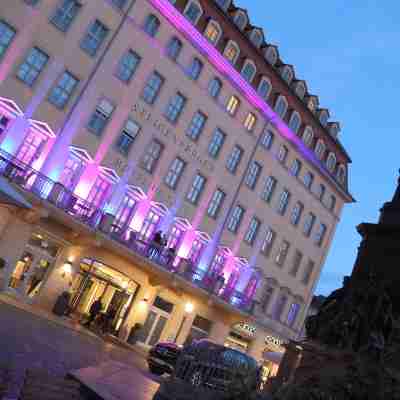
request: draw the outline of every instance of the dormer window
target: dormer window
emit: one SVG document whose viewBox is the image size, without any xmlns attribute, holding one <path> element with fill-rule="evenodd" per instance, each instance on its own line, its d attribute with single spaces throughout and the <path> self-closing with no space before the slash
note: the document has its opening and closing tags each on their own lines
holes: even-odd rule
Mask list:
<svg viewBox="0 0 400 400">
<path fill-rule="evenodd" d="M 310 97 L 309 97 L 307 102 L 307 106 L 312 113 L 315 113 L 318 107 L 318 99 L 314 96 Z"/>
<path fill-rule="evenodd" d="M 339 165 L 337 173 L 337 178 L 340 183 L 344 185 L 346 181 L 346 167 L 342 164 L 340 165 Z"/>
<path fill-rule="evenodd" d="M 212 44 L 216 45 L 220 38 L 222 33 L 222 30 L 219 24 L 215 21 L 211 20 L 208 24 L 206 29 L 204 33 L 204 35 Z"/>
<path fill-rule="evenodd" d="M 293 78 L 293 72 L 290 66 L 284 66 L 281 71 L 281 76 L 283 79 L 287 84 L 290 84 Z"/>
<path fill-rule="evenodd" d="M 260 47 L 263 41 L 263 36 L 262 32 L 258 29 L 253 29 L 250 35 L 250 39 L 254 46 L 258 48 Z"/>
<path fill-rule="evenodd" d="M 193 0 L 188 2 L 184 10 L 184 13 L 185 17 L 195 25 L 196 25 L 200 18 L 203 13 L 203 11 L 201 5 L 196 1 Z"/>
<path fill-rule="evenodd" d="M 217 5 L 222 9 L 225 11 L 228 9 L 230 2 L 230 0 L 214 0 Z"/>
<path fill-rule="evenodd" d="M 264 99 L 267 100 L 269 96 L 271 89 L 271 84 L 268 78 L 264 77 L 262 77 L 257 90 L 259 95 Z"/>
<path fill-rule="evenodd" d="M 319 139 L 317 142 L 315 149 L 315 153 L 317 157 L 317 158 L 321 160 L 323 158 L 326 148 L 325 144 L 322 139 Z"/>
<path fill-rule="evenodd" d="M 239 10 L 236 13 L 235 17 L 234 15 L 234 22 L 237 27 L 241 30 L 243 31 L 246 27 L 248 23 L 248 19 L 244 12 L 243 12 Z"/>
<path fill-rule="evenodd" d="M 288 106 L 288 104 L 284 96 L 279 96 L 276 102 L 275 106 L 275 110 L 278 115 L 283 119 L 286 113 Z"/>
<path fill-rule="evenodd" d="M 328 122 L 329 116 L 328 112 L 325 110 L 321 110 L 320 112 L 319 119 L 320 123 L 325 127 L 326 126 Z"/>
<path fill-rule="evenodd" d="M 334 172 L 336 164 L 336 157 L 334 153 L 330 152 L 327 158 L 326 164 L 329 171 L 332 173 Z"/>
<path fill-rule="evenodd" d="M 306 89 L 304 83 L 300 82 L 297 82 L 295 88 L 295 92 L 297 96 L 301 99 L 303 99 L 305 95 Z"/>
<path fill-rule="evenodd" d="M 276 64 L 278 57 L 278 56 L 277 52 L 275 48 L 271 46 L 270 46 L 265 50 L 264 55 L 265 59 L 269 62 L 269 64 L 273 66 Z"/>
<path fill-rule="evenodd" d="M 332 123 L 328 124 L 329 128 L 329 131 L 330 135 L 336 139 L 338 136 L 340 129 L 339 124 L 337 123 Z"/>
<path fill-rule="evenodd" d="M 303 134 L 303 141 L 306 146 L 311 147 L 313 142 L 314 136 L 313 131 L 311 127 L 306 127 Z"/>
<path fill-rule="evenodd" d="M 230 40 L 227 44 L 225 48 L 224 53 L 225 58 L 229 60 L 232 64 L 235 64 L 237 60 L 240 53 L 240 50 L 238 45 L 234 41 Z"/>
<path fill-rule="evenodd" d="M 256 67 L 253 61 L 251 60 L 246 60 L 242 69 L 241 74 L 245 80 L 251 83 L 255 76 L 256 72 Z"/>
<path fill-rule="evenodd" d="M 291 116 L 289 123 L 289 128 L 294 132 L 297 134 L 299 129 L 301 125 L 301 119 L 299 114 L 295 111 L 294 111 Z"/>
</svg>

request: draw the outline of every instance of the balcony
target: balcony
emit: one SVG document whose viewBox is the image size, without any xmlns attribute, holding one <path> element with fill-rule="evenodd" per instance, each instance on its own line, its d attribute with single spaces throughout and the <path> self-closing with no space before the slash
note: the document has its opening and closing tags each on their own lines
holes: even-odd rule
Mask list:
<svg viewBox="0 0 400 400">
<path fill-rule="evenodd" d="M 25 191 L 29 192 L 42 201 L 48 202 L 76 221 L 118 243 L 150 263 L 154 263 L 165 271 L 178 276 L 191 285 L 206 292 L 210 296 L 241 312 L 253 315 L 255 301 L 251 298 L 238 291 L 228 287 L 216 277 L 208 275 L 204 277 L 200 275 L 196 265 L 185 259 L 179 259 L 167 248 L 152 240 L 146 240 L 140 237 L 137 232 L 128 227 L 122 228 L 112 222 L 114 217 L 79 196 L 59 183 L 53 181 L 38 171 L 20 161 L 12 155 L 0 150 L 0 174 Z"/>
</svg>

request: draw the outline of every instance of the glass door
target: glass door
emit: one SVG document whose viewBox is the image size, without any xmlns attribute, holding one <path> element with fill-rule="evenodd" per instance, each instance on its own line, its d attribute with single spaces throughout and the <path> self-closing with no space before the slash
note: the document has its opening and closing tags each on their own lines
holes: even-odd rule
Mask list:
<svg viewBox="0 0 400 400">
<path fill-rule="evenodd" d="M 28 165 L 32 165 L 33 162 L 38 158 L 46 143 L 46 138 L 31 130 L 27 135 L 24 141 L 20 147 L 17 153 L 16 157 L 22 162 Z"/>
<path fill-rule="evenodd" d="M 87 201 L 95 206 L 95 207 L 100 208 L 102 207 L 108 193 L 111 183 L 101 176 L 98 176 L 95 181 L 87 197 Z"/>
<path fill-rule="evenodd" d="M 169 317 L 169 314 L 155 308 L 150 310 L 146 320 L 138 336 L 138 341 L 142 343 L 146 346 L 150 347 L 154 345 L 159 341 L 166 324 Z"/>
<path fill-rule="evenodd" d="M 147 216 L 143 222 L 143 223 L 142 227 L 140 231 L 140 238 L 145 241 L 149 240 L 152 236 L 155 231 L 160 220 L 160 216 L 154 212 L 155 211 L 150 210 Z"/>
</svg>

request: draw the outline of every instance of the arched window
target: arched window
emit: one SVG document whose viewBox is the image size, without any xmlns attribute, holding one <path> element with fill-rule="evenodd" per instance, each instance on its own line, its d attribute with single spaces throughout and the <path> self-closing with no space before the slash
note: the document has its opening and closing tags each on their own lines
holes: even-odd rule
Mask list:
<svg viewBox="0 0 400 400">
<path fill-rule="evenodd" d="M 208 24 L 204 33 L 204 35 L 212 44 L 216 45 L 220 38 L 222 33 L 222 30 L 219 24 L 215 21 L 211 20 Z"/>
<path fill-rule="evenodd" d="M 203 62 L 196 57 L 194 57 L 187 71 L 187 75 L 190 79 L 195 80 L 197 80 L 199 77 L 203 68 Z"/>
<path fill-rule="evenodd" d="M 191 21 L 194 25 L 198 22 L 203 12 L 201 5 L 196 1 L 192 0 L 187 3 L 187 4 L 184 10 L 184 14 L 187 19 Z"/>
<path fill-rule="evenodd" d="M 297 134 L 299 129 L 301 125 L 301 119 L 299 114 L 295 111 L 294 111 L 291 116 L 289 123 L 289 128 L 294 132 Z"/>
<path fill-rule="evenodd" d="M 284 66 L 281 71 L 281 76 L 286 83 L 289 84 L 290 84 L 293 78 L 293 72 L 290 66 Z"/>
<path fill-rule="evenodd" d="M 208 92 L 211 97 L 215 99 L 218 98 L 222 88 L 222 83 L 220 79 L 215 77 L 210 82 L 208 88 Z"/>
<path fill-rule="evenodd" d="M 342 184 L 345 184 L 346 180 L 346 169 L 344 165 L 342 164 L 340 164 L 337 171 L 337 177 L 338 181 Z"/>
<path fill-rule="evenodd" d="M 334 211 L 336 204 L 336 197 L 333 195 L 331 195 L 329 199 L 328 208 L 330 211 Z"/>
<path fill-rule="evenodd" d="M 295 89 L 295 92 L 297 96 L 301 99 L 303 99 L 305 95 L 306 90 L 305 85 L 301 82 L 297 82 Z"/>
<path fill-rule="evenodd" d="M 273 66 L 276 64 L 278 57 L 278 56 L 277 52 L 275 48 L 271 46 L 268 46 L 264 53 L 264 56 L 267 61 Z"/>
<path fill-rule="evenodd" d="M 311 147 L 313 142 L 314 136 L 313 131 L 311 127 L 306 127 L 303 134 L 303 142 L 309 147 Z"/>
<path fill-rule="evenodd" d="M 257 90 L 260 96 L 266 100 L 268 99 L 271 89 L 271 84 L 268 78 L 264 77 L 262 77 Z"/>
<path fill-rule="evenodd" d="M 325 110 L 321 110 L 320 112 L 319 119 L 320 123 L 324 126 L 326 126 L 328 122 L 329 116 L 328 112 Z"/>
<path fill-rule="evenodd" d="M 251 83 L 255 76 L 256 72 L 256 67 L 253 61 L 251 60 L 246 60 L 242 69 L 241 74 L 249 83 Z"/>
<path fill-rule="evenodd" d="M 176 61 L 179 56 L 180 53 L 183 46 L 182 42 L 176 37 L 172 37 L 174 38 L 171 38 L 167 45 L 166 50 L 166 54 L 171 60 Z"/>
<path fill-rule="evenodd" d="M 253 44 L 258 48 L 260 47 L 263 41 L 263 36 L 262 32 L 258 29 L 253 29 L 250 35 L 250 39 Z"/>
<path fill-rule="evenodd" d="M 324 156 L 324 155 L 326 148 L 324 141 L 321 139 L 319 139 L 316 144 L 315 149 L 315 153 L 317 157 L 321 160 Z"/>
<path fill-rule="evenodd" d="M 146 17 L 143 28 L 146 33 L 152 37 L 155 37 L 158 31 L 160 26 L 160 21 L 155 15 L 151 14 Z"/>
<path fill-rule="evenodd" d="M 244 30 L 248 23 L 248 19 L 245 13 L 239 10 L 236 13 L 235 17 L 234 15 L 234 22 L 237 27 L 241 30 Z"/>
<path fill-rule="evenodd" d="M 221 8 L 226 11 L 230 4 L 231 0 L 214 0 L 217 5 Z"/>
<path fill-rule="evenodd" d="M 328 169 L 330 172 L 334 172 L 336 164 L 336 157 L 334 153 L 330 152 L 327 158 L 326 164 Z"/>
<path fill-rule="evenodd" d="M 275 110 L 282 119 L 283 119 L 286 113 L 288 106 L 288 104 L 285 98 L 286 97 L 284 97 L 280 95 L 277 100 L 275 106 Z"/>
<path fill-rule="evenodd" d="M 234 41 L 230 40 L 227 44 L 225 48 L 224 53 L 225 58 L 229 60 L 232 64 L 235 64 L 237 60 L 240 53 L 240 50 L 238 45 Z"/>
</svg>

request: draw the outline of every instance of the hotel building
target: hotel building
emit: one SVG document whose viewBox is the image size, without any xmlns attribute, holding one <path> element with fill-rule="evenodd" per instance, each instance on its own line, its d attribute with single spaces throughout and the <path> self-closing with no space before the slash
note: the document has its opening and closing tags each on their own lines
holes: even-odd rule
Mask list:
<svg viewBox="0 0 400 400">
<path fill-rule="evenodd" d="M 173 340 L 182 343 L 193 338 L 205 337 L 248 352 L 275 373 L 283 343 L 299 335 L 344 204 L 354 201 L 348 190 L 348 165 L 351 161 L 339 140 L 340 123 L 330 121 L 329 111 L 321 107 L 317 96 L 308 93 L 306 82 L 296 77 L 294 67 L 281 61 L 277 47 L 268 43 L 261 29 L 250 24 L 247 13 L 228 0 L 2 0 L 0 8 L 0 174 L 23 193 L 32 206 L 28 209 L 5 204 L 0 207 L 0 246 L 2 290 L 50 311 L 61 292 L 69 291 L 73 315 L 86 314 L 95 299 L 101 298 L 105 312 L 115 309 L 114 329 L 119 338 L 146 348 L 160 340 Z"/>
</svg>

